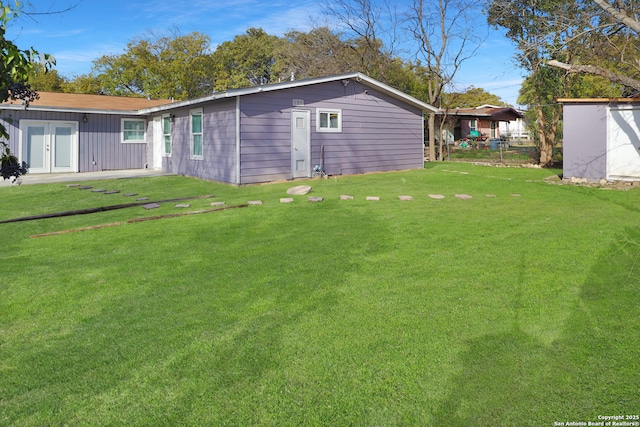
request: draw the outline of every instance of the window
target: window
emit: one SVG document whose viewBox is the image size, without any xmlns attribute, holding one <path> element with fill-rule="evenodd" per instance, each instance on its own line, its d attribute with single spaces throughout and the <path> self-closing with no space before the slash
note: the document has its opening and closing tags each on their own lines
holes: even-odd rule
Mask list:
<svg viewBox="0 0 640 427">
<path fill-rule="evenodd" d="M 471 119 L 470 122 L 470 131 L 477 131 L 477 123 L 476 119 Z"/>
<path fill-rule="evenodd" d="M 342 132 L 342 117 L 341 110 L 333 110 L 317 109 L 317 132 Z"/>
<path fill-rule="evenodd" d="M 191 138 L 190 136 L 191 144 L 191 157 L 195 159 L 203 159 L 203 113 L 201 108 L 197 110 L 190 110 L 190 130 Z"/>
<path fill-rule="evenodd" d="M 146 121 L 143 119 L 129 119 L 123 118 L 121 121 L 121 143 L 145 143 L 145 135 Z"/>
<path fill-rule="evenodd" d="M 171 117 L 168 115 L 164 115 L 162 118 L 163 147 L 163 154 L 170 157 L 172 148 L 171 143 Z"/>
</svg>

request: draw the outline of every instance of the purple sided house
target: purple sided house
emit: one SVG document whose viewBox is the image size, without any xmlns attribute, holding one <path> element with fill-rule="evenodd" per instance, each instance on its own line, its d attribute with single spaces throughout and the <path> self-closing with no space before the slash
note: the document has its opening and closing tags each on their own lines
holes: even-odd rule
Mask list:
<svg viewBox="0 0 640 427">
<path fill-rule="evenodd" d="M 621 98 L 623 99 L 563 99 L 557 100 L 563 104 L 563 175 L 565 179 L 582 178 L 591 181 L 604 180 L 640 181 L 640 99 Z"/>
<path fill-rule="evenodd" d="M 343 75 L 288 82 L 215 93 L 201 98 L 178 102 L 92 95 L 40 93 L 40 99 L 25 107 L 19 103 L 1 104 L 0 118 L 10 132 L 10 149 L 30 165 L 30 173 L 81 172 L 120 169 L 152 168 L 200 178 L 236 184 L 245 184 L 287 179 L 311 177 L 320 169 L 331 175 L 423 168 L 424 114 L 437 109 L 359 72 Z"/>
</svg>

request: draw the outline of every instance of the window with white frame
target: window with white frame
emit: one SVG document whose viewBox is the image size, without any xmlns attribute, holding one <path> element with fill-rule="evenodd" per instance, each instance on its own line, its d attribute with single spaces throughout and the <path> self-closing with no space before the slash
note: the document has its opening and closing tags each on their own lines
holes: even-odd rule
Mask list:
<svg viewBox="0 0 640 427">
<path fill-rule="evenodd" d="M 473 131 L 477 131 L 477 123 L 476 119 L 471 119 L 469 123 L 470 123 L 470 131 L 475 132 Z"/>
<path fill-rule="evenodd" d="M 342 111 L 338 109 L 317 109 L 316 114 L 316 127 L 318 132 L 342 132 Z"/>
<path fill-rule="evenodd" d="M 138 119 L 123 118 L 121 121 L 121 143 L 145 143 L 146 127 L 146 120 L 142 119 Z"/>
<path fill-rule="evenodd" d="M 190 138 L 191 154 L 191 158 L 196 159 L 203 159 L 203 113 L 202 109 L 190 110 Z"/>
<path fill-rule="evenodd" d="M 170 156 L 172 151 L 171 138 L 171 133 L 172 121 L 170 115 L 164 115 L 162 118 L 162 123 L 163 145 L 163 154 L 166 156 Z"/>
</svg>

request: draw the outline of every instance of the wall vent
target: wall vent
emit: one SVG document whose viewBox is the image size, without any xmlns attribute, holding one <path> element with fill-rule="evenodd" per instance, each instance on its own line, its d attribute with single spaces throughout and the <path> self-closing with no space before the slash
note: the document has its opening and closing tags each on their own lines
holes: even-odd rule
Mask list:
<svg viewBox="0 0 640 427">
<path fill-rule="evenodd" d="M 304 106 L 304 100 L 302 99 L 293 99 L 292 104 L 297 107 L 300 106 Z"/>
</svg>

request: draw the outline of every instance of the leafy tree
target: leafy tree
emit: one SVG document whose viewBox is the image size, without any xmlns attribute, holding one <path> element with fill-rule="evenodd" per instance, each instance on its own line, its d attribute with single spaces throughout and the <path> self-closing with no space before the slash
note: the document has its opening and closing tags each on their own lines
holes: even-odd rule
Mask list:
<svg viewBox="0 0 640 427">
<path fill-rule="evenodd" d="M 79 81 L 70 85 L 67 90 L 78 91 L 84 88 L 95 94 L 97 85 L 101 94 L 130 96 L 135 95 L 159 98 L 189 99 L 210 93 L 213 87 L 212 59 L 210 52 L 210 37 L 196 32 L 184 36 L 174 31 L 173 36 L 159 36 L 152 34 L 135 39 L 128 44 L 125 53 L 117 55 L 105 55 L 93 61 L 92 71 L 89 75 L 80 77 Z"/>
<path fill-rule="evenodd" d="M 249 28 L 245 34 L 236 36 L 233 40 L 220 44 L 212 56 L 215 75 L 215 90 L 222 90 L 273 83 L 287 77 L 282 75 L 282 65 L 277 56 L 278 47 L 282 40 L 277 37 L 268 35 L 262 28 Z"/>
<path fill-rule="evenodd" d="M 28 78 L 28 83 L 33 90 L 38 91 L 59 92 L 63 92 L 66 84 L 66 79 L 59 75 L 56 69 L 47 69 L 43 63 L 35 63 L 33 69 Z"/>
<path fill-rule="evenodd" d="M 470 108 L 477 107 L 481 105 L 485 105 L 506 106 L 506 104 L 501 100 L 499 96 L 490 93 L 481 88 L 472 87 L 461 93 L 456 92 L 443 94 L 443 103 L 448 108 Z"/>
<path fill-rule="evenodd" d="M 640 5 L 637 0 L 618 0 L 610 2 L 606 0 L 583 0 L 578 3 L 589 13 L 582 20 L 590 25 L 583 32 L 576 35 L 581 43 L 576 43 L 570 39 L 568 43 L 574 54 L 571 58 L 563 58 L 554 55 L 548 64 L 562 69 L 571 74 L 587 74 L 600 77 L 627 88 L 626 93 L 630 94 L 640 91 L 640 44 L 637 39 L 640 32 Z"/>
<path fill-rule="evenodd" d="M 516 58 L 520 65 L 530 73 L 521 91 L 520 102 L 529 104 L 529 113 L 534 124 L 534 131 L 540 154 L 540 166 L 550 166 L 553 162 L 552 156 L 559 134 L 559 127 L 562 111 L 561 106 L 554 102 L 556 97 L 566 96 L 570 93 L 572 81 L 563 73 L 546 65 L 552 54 L 568 59 L 572 54 L 566 43 L 576 34 L 584 33 L 583 9 L 580 5 L 568 0 L 492 0 L 489 6 L 488 15 L 490 24 L 506 29 L 506 36 L 516 44 L 518 51 Z"/>
<path fill-rule="evenodd" d="M 21 100 L 26 104 L 38 98 L 36 91 L 31 90 L 27 82 L 34 69 L 34 61 L 41 56 L 34 50 L 21 50 L 11 41 L 6 39 L 6 30 L 7 24 L 19 11 L 0 0 L 0 103 L 9 100 Z M 28 164 L 21 162 L 10 152 L 8 141 L 9 135 L 4 125 L 0 122 L 0 174 L 3 179 L 16 179 L 27 172 Z M 44 66 L 47 70 L 55 61 L 49 56 L 44 54 Z"/>
<path fill-rule="evenodd" d="M 285 75 L 293 75 L 295 79 L 300 79 L 339 74 L 356 71 L 354 62 L 350 58 L 350 53 L 349 45 L 343 41 L 339 35 L 326 27 L 317 27 L 308 32 L 292 31 L 285 34 L 276 55 L 281 58 Z"/>
</svg>

